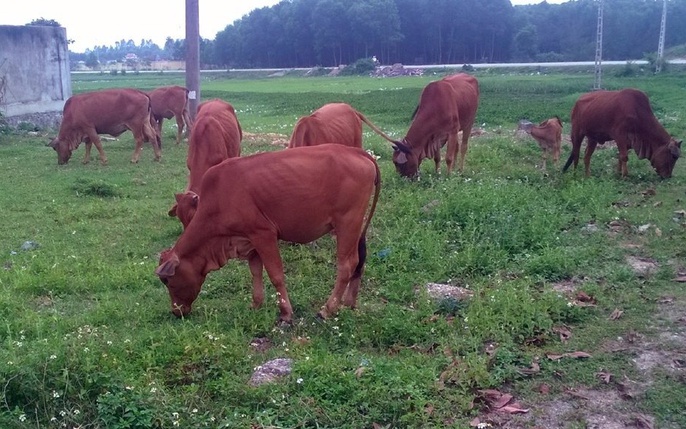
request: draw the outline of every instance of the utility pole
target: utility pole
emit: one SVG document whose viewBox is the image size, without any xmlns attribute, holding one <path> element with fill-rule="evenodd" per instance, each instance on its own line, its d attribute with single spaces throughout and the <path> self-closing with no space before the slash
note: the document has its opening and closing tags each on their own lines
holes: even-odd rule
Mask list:
<svg viewBox="0 0 686 429">
<path fill-rule="evenodd" d="M 596 41 L 595 64 L 595 76 L 593 90 L 601 90 L 601 79 L 602 71 L 601 64 L 602 60 L 603 18 L 603 6 L 604 0 L 599 0 L 598 3 L 597 35 Z"/>
<path fill-rule="evenodd" d="M 663 6 L 659 39 L 657 56 L 656 63 L 656 74 L 661 72 L 663 60 L 664 52 L 664 48 L 666 28 L 667 8 L 667 0 L 663 0 Z"/>
<path fill-rule="evenodd" d="M 186 56 L 186 68 L 185 72 L 186 80 L 186 87 L 189 91 L 189 113 L 193 121 L 195 117 L 200 98 L 199 71 L 199 0 L 186 0 L 186 36 L 185 40 Z"/>
</svg>

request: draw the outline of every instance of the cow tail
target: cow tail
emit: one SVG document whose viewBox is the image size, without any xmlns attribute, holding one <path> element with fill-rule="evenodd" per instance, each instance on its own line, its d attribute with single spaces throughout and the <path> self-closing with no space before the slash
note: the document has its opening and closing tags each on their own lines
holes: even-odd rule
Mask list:
<svg viewBox="0 0 686 429">
<path fill-rule="evenodd" d="M 375 167 L 376 174 L 375 181 L 375 191 L 371 206 L 358 243 L 358 263 L 351 278 L 351 279 L 356 279 L 361 277 L 366 260 L 367 251 L 366 246 L 366 234 L 372 218 L 375 212 L 381 189 L 381 174 L 377 163 L 371 156 L 367 154 L 368 158 L 372 161 Z"/>
<path fill-rule="evenodd" d="M 144 126 L 144 135 L 150 142 L 154 147 L 156 146 L 161 150 L 162 145 L 160 133 L 158 131 L 157 122 L 154 116 L 152 109 L 152 104 L 149 95 L 145 94 L 149 100 L 148 107 L 149 124 L 152 129 L 146 131 Z"/>
<path fill-rule="evenodd" d="M 562 172 L 566 172 L 570 165 L 574 162 L 578 162 L 579 157 L 580 153 L 580 144 L 578 144 L 578 145 L 574 143 L 574 139 L 572 139 L 572 150 L 568 159 L 563 167 Z"/>
<path fill-rule="evenodd" d="M 397 141 L 393 139 L 386 134 L 370 121 L 361 113 L 357 111 L 356 112 L 358 118 L 366 124 L 374 131 L 379 135 L 394 145 Z"/>
</svg>

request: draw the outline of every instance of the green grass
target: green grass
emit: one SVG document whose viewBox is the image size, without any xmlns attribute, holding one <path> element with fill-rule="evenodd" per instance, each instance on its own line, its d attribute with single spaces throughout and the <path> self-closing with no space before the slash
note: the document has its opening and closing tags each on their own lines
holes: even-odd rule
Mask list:
<svg viewBox="0 0 686 429">
<path fill-rule="evenodd" d="M 186 185 L 185 145 L 164 144 L 162 162 L 153 162 L 151 147 L 145 146 L 139 164 L 129 164 L 134 141 L 129 133 L 104 145 L 110 165 L 81 165 L 82 146 L 67 166 L 59 166 L 46 137 L 22 133 L 0 134 L 0 206 L 4 208 L 0 237 L 0 387 L 0 428 L 79 426 L 96 428 L 223 427 L 463 427 L 483 409 L 471 407 L 480 389 L 497 388 L 510 391 L 528 407 L 543 399 L 532 392 L 533 387 L 548 382 L 558 393 L 571 386 L 606 389 L 594 374 L 602 370 L 635 378 L 651 376 L 635 371 L 631 353 L 613 353 L 602 345 L 633 331 L 649 336 L 655 327 L 648 323 L 661 297 L 685 295 L 671 280 L 684 265 L 684 223 L 674 213 L 683 209 L 686 163 L 678 162 L 672 180 L 661 181 L 647 162 L 630 155 L 628 179 L 615 177 L 616 150 L 600 148 L 592 158 L 592 178 L 584 179 L 581 171 L 561 174 L 558 168 L 540 171 L 540 151 L 533 140 L 512 137 L 517 121 L 524 116 L 535 122 L 559 114 L 569 133 L 569 112 L 576 98 L 591 86 L 593 74 L 531 76 L 490 72 L 480 75 L 481 102 L 476 121 L 487 133 L 472 140 L 464 174 L 435 176 L 431 162 L 423 163 L 420 181 L 402 180 L 393 169 L 390 145 L 365 128 L 365 146 L 379 156 L 384 188 L 368 237 L 369 256 L 357 311 L 343 310 L 334 318 L 321 323 L 314 316 L 328 296 L 335 275 L 334 240 L 326 236 L 313 245 L 282 245 L 282 253 L 296 323 L 290 329 L 275 328 L 277 306 L 269 284 L 265 306 L 251 310 L 250 273 L 245 263 L 237 260 L 210 274 L 189 318 L 177 320 L 170 315 L 167 291 L 154 274 L 160 251 L 172 245 L 182 230 L 177 219 L 166 216 L 174 195 Z M 203 77 L 202 98 L 220 97 L 235 105 L 244 132 L 289 134 L 297 118 L 329 101 L 349 102 L 391 135 L 403 136 L 422 88 L 437 75 L 396 79 L 303 77 L 236 79 L 215 75 Z M 674 135 L 685 135 L 683 73 L 654 77 L 604 79 L 608 88 L 632 86 L 648 91 L 659 118 Z M 637 405 L 662 423 L 685 426 L 683 384 L 673 375 L 659 373 Z M 149 89 L 165 84 L 184 84 L 177 74 L 155 75 L 74 75 L 74 92 L 121 86 Z M 247 387 L 253 368 L 276 356 L 294 359 L 293 373 L 278 383 L 257 388 Z M 419 290 L 429 281 L 469 287 L 475 294 L 467 303 L 434 302 Z M 573 297 L 552 289 L 556 282 L 572 280 L 597 301 L 594 307 L 569 306 Z M 654 258 L 661 267 L 654 275 L 636 275 L 625 262 L 628 255 Z M 591 353 L 592 359 L 549 361 L 544 355 L 579 350 Z M 280 148 L 265 144 L 244 144 L 243 155 Z M 267 337 L 273 346 L 263 353 L 249 346 L 254 338 Z M 518 372 L 540 358 L 541 372 L 530 378 Z M 553 329 L 565 324 L 574 334 L 563 344 Z M 167 121 L 164 140 L 172 142 L 176 129 Z M 616 307 L 625 310 L 619 321 L 607 320 Z M 27 240 L 39 244 L 35 249 L 21 250 Z M 622 226 L 616 233 L 609 225 L 614 221 Z"/>
</svg>

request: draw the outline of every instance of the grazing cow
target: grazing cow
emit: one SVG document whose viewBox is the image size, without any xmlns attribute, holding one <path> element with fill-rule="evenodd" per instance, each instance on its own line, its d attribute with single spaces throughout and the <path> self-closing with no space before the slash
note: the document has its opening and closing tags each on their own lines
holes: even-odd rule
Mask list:
<svg viewBox="0 0 686 429">
<path fill-rule="evenodd" d="M 295 125 L 289 144 L 289 148 L 305 146 L 312 146 L 324 143 L 338 143 L 353 147 L 362 147 L 362 122 L 366 123 L 371 129 L 390 142 L 395 142 L 367 119 L 364 115 L 345 103 L 329 103 L 314 111 L 311 115 L 300 118 Z"/>
<path fill-rule="evenodd" d="M 177 216 L 185 228 L 192 218 L 195 212 L 202 177 L 209 168 L 228 158 L 240 156 L 242 134 L 242 130 L 232 105 L 222 100 L 216 99 L 202 103 L 199 107 L 195 122 L 190 134 L 187 161 L 187 167 L 189 171 L 189 178 L 185 194 L 175 194 L 176 202 L 168 212 L 169 216 Z M 228 187 L 235 184 L 227 184 Z"/>
<path fill-rule="evenodd" d="M 581 95 L 571 111 L 571 133 L 572 151 L 563 169 L 565 172 L 573 162 L 575 169 L 578 163 L 581 145 L 585 137 L 588 138 L 584 159 L 586 177 L 590 175 L 590 159 L 598 143 L 602 144 L 607 141 L 614 140 L 618 148 L 618 172 L 623 178 L 628 175 L 627 165 L 629 149 L 634 149 L 639 159 L 648 158 L 659 176 L 663 178 L 671 177 L 674 166 L 680 155 L 681 142 L 672 138 L 654 116 L 649 100 L 645 93 L 635 89 L 625 89 L 618 91 L 597 91 Z"/>
<path fill-rule="evenodd" d="M 181 142 L 185 126 L 189 133 L 192 125 L 188 107 L 188 89 L 180 86 L 168 86 L 158 88 L 149 92 L 153 113 L 157 126 L 158 133 L 162 136 L 162 126 L 164 119 L 170 119 L 174 117 L 177 123 L 177 132 L 176 145 Z"/>
<path fill-rule="evenodd" d="M 522 128 L 536 140 L 543 153 L 543 169 L 546 169 L 548 154 L 551 153 L 554 164 L 557 165 L 559 161 L 561 148 L 561 140 L 563 125 L 558 115 L 553 117 L 542 122 L 538 125 L 534 125 L 527 121 Z"/>
<path fill-rule="evenodd" d="M 393 161 L 399 174 L 408 177 L 417 176 L 421 161 L 425 158 L 434 158 L 436 172 L 439 172 L 442 146 L 448 143 L 446 155 L 447 173 L 451 173 L 459 145 L 459 170 L 463 171 L 465 158 L 468 148 L 468 141 L 475 118 L 479 100 L 479 88 L 477 79 L 465 73 L 459 73 L 428 84 L 423 90 L 410 127 L 404 139 L 393 144 L 394 151 Z M 462 131 L 462 142 L 458 145 L 458 131 Z"/>
<path fill-rule="evenodd" d="M 208 273 L 220 268 L 231 258 L 247 259 L 253 278 L 253 308 L 261 307 L 264 299 L 263 267 L 277 292 L 280 322 L 292 323 L 292 309 L 287 293 L 278 240 L 306 244 L 336 229 L 336 245 L 337 273 L 333 291 L 319 313 L 319 317 L 326 318 L 335 313 L 341 304 L 355 308 L 366 255 L 366 232 L 376 207 L 380 190 L 380 172 L 375 160 L 362 149 L 335 144 L 318 145 L 228 159 L 208 170 L 203 178 L 201 189 L 202 198 L 195 216 L 171 249 L 162 252 L 156 273 L 167 288 L 171 298 L 172 312 L 178 317 L 188 315 Z M 225 186 L 235 182 L 241 186 Z M 365 219 L 370 199 L 371 207 Z"/>
<path fill-rule="evenodd" d="M 85 155 L 83 163 L 87 164 L 90 160 L 91 146 L 94 144 L 99 153 L 100 161 L 104 166 L 108 163 L 98 134 L 108 134 L 116 137 L 128 130 L 132 131 L 136 142 L 136 146 L 131 161 L 137 164 L 144 141 L 152 143 L 156 162 L 160 159 L 161 153 L 159 136 L 155 129 L 151 108 L 150 97 L 145 93 L 135 89 L 109 89 L 71 96 L 64 105 L 63 116 L 58 136 L 48 144 L 57 152 L 59 165 L 66 164 L 74 151 L 82 141 L 86 143 Z"/>
</svg>

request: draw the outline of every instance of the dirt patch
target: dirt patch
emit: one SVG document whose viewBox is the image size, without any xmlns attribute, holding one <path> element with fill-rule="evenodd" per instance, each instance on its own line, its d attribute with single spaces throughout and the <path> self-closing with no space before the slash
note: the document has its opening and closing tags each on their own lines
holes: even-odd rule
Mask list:
<svg viewBox="0 0 686 429">
<path fill-rule="evenodd" d="M 247 145 L 272 145 L 286 147 L 289 143 L 289 136 L 284 135 L 275 133 L 254 133 L 244 132 L 243 135 L 242 144 Z"/>
</svg>

